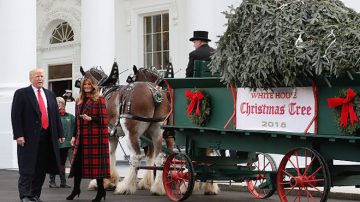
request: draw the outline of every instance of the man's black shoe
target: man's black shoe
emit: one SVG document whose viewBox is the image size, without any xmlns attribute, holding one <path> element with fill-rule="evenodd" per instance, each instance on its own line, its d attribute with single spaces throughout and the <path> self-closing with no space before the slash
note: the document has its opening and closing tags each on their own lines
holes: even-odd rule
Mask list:
<svg viewBox="0 0 360 202">
<path fill-rule="evenodd" d="M 32 201 L 35 202 L 44 202 L 37 196 L 36 196 L 32 198 Z"/>
<path fill-rule="evenodd" d="M 21 202 L 33 202 L 35 201 L 30 198 L 26 197 L 25 197 L 21 199 Z"/>
</svg>

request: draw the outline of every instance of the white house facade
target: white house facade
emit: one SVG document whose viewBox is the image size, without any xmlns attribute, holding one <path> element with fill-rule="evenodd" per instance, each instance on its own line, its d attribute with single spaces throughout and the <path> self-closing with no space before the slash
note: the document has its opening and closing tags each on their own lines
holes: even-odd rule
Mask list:
<svg viewBox="0 0 360 202">
<path fill-rule="evenodd" d="M 30 85 L 28 74 L 29 70 L 35 67 L 41 67 L 46 70 L 47 78 L 45 86 L 60 96 L 67 89 L 72 89 L 76 98 L 78 90 L 74 86 L 75 80 L 80 77 L 79 67 L 83 65 L 84 69 L 99 65 L 106 73 L 110 72 L 113 62 L 117 61 L 120 71 L 120 83 L 124 84 L 127 76 L 132 73 L 132 65 L 143 67 L 155 66 L 161 71 L 165 71 L 166 66 L 170 61 L 174 67 L 175 77 L 184 77 L 188 59 L 188 53 L 193 50 L 193 45 L 188 41 L 194 30 L 208 30 L 211 41 L 210 46 L 216 47 L 217 36 L 222 35 L 225 30 L 226 18 L 221 12 L 229 10 L 230 5 L 238 6 L 242 0 L 97 0 L 0 0 L 0 55 L 2 79 L 0 81 L 0 168 L 17 168 L 16 144 L 12 137 L 12 130 L 10 116 L 12 98 L 16 89 Z M 348 6 L 360 12 L 360 1 L 354 0 L 342 0 Z"/>
</svg>

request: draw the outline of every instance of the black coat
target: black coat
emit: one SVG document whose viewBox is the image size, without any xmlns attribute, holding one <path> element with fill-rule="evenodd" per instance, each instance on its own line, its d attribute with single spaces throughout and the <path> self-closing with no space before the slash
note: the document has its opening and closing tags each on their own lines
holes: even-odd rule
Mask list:
<svg viewBox="0 0 360 202">
<path fill-rule="evenodd" d="M 12 104 L 11 116 L 13 132 L 13 139 L 15 140 L 20 137 L 25 137 L 25 147 L 17 145 L 18 163 L 20 174 L 34 174 L 36 164 L 40 138 L 41 122 L 41 115 L 38 102 L 35 94 L 31 85 L 30 86 L 16 90 Z M 47 89 L 43 89 L 46 95 L 49 119 L 49 129 L 51 137 L 52 147 L 55 155 L 51 162 L 48 162 L 48 173 L 58 173 L 60 164 L 60 158 L 58 144 L 58 139 L 63 137 L 63 130 L 58 110 L 58 107 L 55 95 Z"/>
<path fill-rule="evenodd" d="M 197 49 L 189 53 L 189 61 L 188 65 L 186 69 L 186 77 L 193 77 L 194 67 L 194 60 L 200 60 L 209 61 L 211 60 L 210 56 L 213 54 L 214 50 L 214 49 L 207 44 L 204 44 Z"/>
</svg>

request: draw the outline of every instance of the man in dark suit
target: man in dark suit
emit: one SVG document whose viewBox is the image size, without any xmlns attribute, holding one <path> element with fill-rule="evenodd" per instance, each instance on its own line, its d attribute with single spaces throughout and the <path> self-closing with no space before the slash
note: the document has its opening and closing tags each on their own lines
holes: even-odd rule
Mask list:
<svg viewBox="0 0 360 202">
<path fill-rule="evenodd" d="M 19 195 L 22 202 L 27 202 L 31 201 L 40 202 L 41 189 L 47 173 L 57 174 L 59 171 L 60 161 L 58 143 L 64 142 L 63 130 L 58 111 L 58 107 L 55 95 L 51 92 L 43 87 L 45 73 L 43 69 L 38 68 L 30 71 L 29 76 L 31 84 L 30 86 L 16 90 L 13 98 L 11 114 L 13 133 L 13 137 L 17 144 L 17 152 L 19 172 L 20 175 L 18 183 Z"/>
<path fill-rule="evenodd" d="M 201 60 L 210 61 L 211 59 L 210 57 L 214 51 L 214 49 L 207 44 L 212 40 L 208 39 L 208 32 L 206 31 L 194 31 L 193 33 L 193 37 L 189 39 L 189 40 L 193 42 L 195 49 L 194 51 L 190 52 L 189 57 L 189 61 L 188 65 L 186 69 L 186 77 L 193 77 L 194 67 L 194 61 L 197 60 Z"/>
</svg>

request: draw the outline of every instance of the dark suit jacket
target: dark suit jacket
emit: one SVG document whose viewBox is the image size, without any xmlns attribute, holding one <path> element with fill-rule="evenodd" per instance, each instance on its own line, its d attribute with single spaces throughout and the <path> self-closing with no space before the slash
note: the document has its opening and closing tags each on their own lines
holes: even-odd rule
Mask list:
<svg viewBox="0 0 360 202">
<path fill-rule="evenodd" d="M 20 174 L 34 174 L 36 163 L 37 161 L 41 127 L 41 116 L 38 101 L 31 85 L 27 87 L 19 89 L 15 92 L 12 104 L 11 116 L 14 140 L 20 137 L 25 137 L 25 147 L 17 145 L 18 161 L 19 170 Z M 58 173 L 60 162 L 58 143 L 58 138 L 63 137 L 63 129 L 58 111 L 58 107 L 55 95 L 45 88 L 44 90 L 47 100 L 47 107 L 49 119 L 49 128 L 54 156 L 53 161 L 48 162 L 48 168 L 47 172 L 52 173 Z"/>
<path fill-rule="evenodd" d="M 193 77 L 194 65 L 194 60 L 201 60 L 210 61 L 211 59 L 210 57 L 214 51 L 214 49 L 207 44 L 205 44 L 203 45 L 197 49 L 189 53 L 189 62 L 186 71 L 186 77 Z"/>
</svg>

